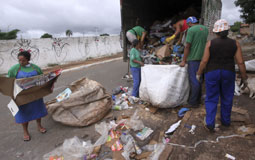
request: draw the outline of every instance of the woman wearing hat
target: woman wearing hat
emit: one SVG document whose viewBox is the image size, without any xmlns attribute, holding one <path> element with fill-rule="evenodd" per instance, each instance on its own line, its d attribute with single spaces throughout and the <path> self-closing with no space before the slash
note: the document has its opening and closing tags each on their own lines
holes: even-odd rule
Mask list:
<svg viewBox="0 0 255 160">
<path fill-rule="evenodd" d="M 42 98 L 37 100 L 36 100 L 27 104 L 19 106 L 19 110 L 17 114 L 15 115 L 15 119 L 16 123 L 22 124 L 23 129 L 24 133 L 24 138 L 23 136 L 24 141 L 28 141 L 31 139 L 30 135 L 28 131 L 28 125 L 30 121 L 35 120 L 36 120 L 38 129 L 38 131 L 42 133 L 46 133 L 46 129 L 42 127 L 41 122 L 41 118 L 47 115 L 47 111 L 44 103 Z M 24 78 L 32 77 L 37 75 L 42 74 L 42 72 L 40 68 L 36 65 L 31 63 L 29 63 L 31 56 L 31 54 L 27 51 L 22 51 L 18 54 L 18 58 L 19 64 L 12 66 L 8 72 L 8 77 L 17 79 Z"/>
<path fill-rule="evenodd" d="M 244 63 L 242 54 L 241 47 L 238 41 L 228 38 L 228 32 L 230 28 L 227 21 L 223 19 L 217 21 L 214 25 L 213 32 L 216 34 L 217 38 L 207 42 L 204 54 L 199 69 L 197 73 L 197 80 L 200 80 L 200 77 L 204 71 L 205 73 L 206 95 L 205 103 L 206 111 L 206 119 L 205 117 L 206 128 L 210 130 L 210 131 L 214 131 L 215 125 L 215 118 L 217 111 L 217 106 L 220 97 L 221 103 L 221 123 L 225 126 L 229 126 L 231 122 L 231 113 L 234 94 L 235 84 L 235 59 L 237 63 L 241 73 L 242 82 L 247 86 L 247 81 L 246 68 Z"/>
</svg>

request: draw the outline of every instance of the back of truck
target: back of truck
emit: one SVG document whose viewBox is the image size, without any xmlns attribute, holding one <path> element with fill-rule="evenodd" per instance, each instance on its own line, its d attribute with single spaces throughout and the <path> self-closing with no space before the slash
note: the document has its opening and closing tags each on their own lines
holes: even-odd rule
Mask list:
<svg viewBox="0 0 255 160">
<path fill-rule="evenodd" d="M 221 13 L 222 4 L 221 0 L 188 0 L 190 1 L 184 0 L 120 0 L 121 18 L 121 29 L 122 27 L 121 36 L 121 41 L 123 49 L 123 61 L 127 61 L 128 57 L 127 56 L 127 47 L 129 42 L 126 37 L 126 32 L 133 27 L 138 25 L 144 27 L 148 31 L 151 25 L 156 21 L 161 21 L 175 17 L 177 17 L 180 19 L 185 19 L 191 16 L 195 16 L 199 19 L 201 24 L 207 26 L 210 31 L 211 36 L 212 34 L 212 27 L 216 20 L 220 19 Z"/>
</svg>

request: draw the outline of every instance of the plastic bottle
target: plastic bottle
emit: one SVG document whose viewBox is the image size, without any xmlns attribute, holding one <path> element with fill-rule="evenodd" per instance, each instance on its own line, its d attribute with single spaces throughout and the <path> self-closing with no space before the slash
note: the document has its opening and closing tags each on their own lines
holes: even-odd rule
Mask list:
<svg viewBox="0 0 255 160">
<path fill-rule="evenodd" d="M 142 152 L 142 151 L 138 145 L 136 143 L 134 139 L 130 134 L 125 134 L 127 135 L 122 134 L 121 137 L 121 141 L 126 144 L 129 142 L 127 141 L 132 141 L 136 152 L 137 154 L 141 154 Z"/>
</svg>

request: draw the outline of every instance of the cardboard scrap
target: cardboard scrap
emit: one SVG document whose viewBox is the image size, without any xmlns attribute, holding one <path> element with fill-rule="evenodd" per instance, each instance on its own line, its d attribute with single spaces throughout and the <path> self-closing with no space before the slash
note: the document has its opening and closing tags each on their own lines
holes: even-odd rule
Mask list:
<svg viewBox="0 0 255 160">
<path fill-rule="evenodd" d="M 235 107 L 232 107 L 232 112 L 234 112 L 245 115 L 249 113 L 248 112 L 247 110 Z"/>
<path fill-rule="evenodd" d="M 94 154 L 98 154 L 97 155 L 100 153 L 101 147 L 101 146 L 96 146 L 93 151 L 92 153 Z"/>
<path fill-rule="evenodd" d="M 169 57 L 171 53 L 170 50 L 169 45 L 165 45 L 162 47 L 158 50 L 157 49 L 156 56 L 161 60 L 165 57 Z"/>
<path fill-rule="evenodd" d="M 135 158 L 137 160 L 146 159 L 150 156 L 152 152 L 144 152 L 139 155 L 136 155 Z"/>
<path fill-rule="evenodd" d="M 242 127 L 239 127 L 237 132 L 242 135 L 246 136 L 250 135 L 254 135 L 255 133 L 255 127 L 251 127 L 247 126 L 248 127 L 244 126 L 240 126 Z"/>
<path fill-rule="evenodd" d="M 57 70 L 52 72 L 32 77 L 27 78 L 17 79 L 5 77 L 0 77 L 0 82 L 1 80 L 0 87 L 0 92 L 4 95 L 11 97 L 15 102 L 18 106 L 26 104 L 30 102 L 32 102 L 38 99 L 48 95 L 53 92 L 54 83 L 55 83 L 58 78 L 61 74 L 62 70 Z"/>
<path fill-rule="evenodd" d="M 114 152 L 113 153 L 113 160 L 125 160 L 125 159 L 122 155 L 122 153 L 121 155 L 122 151 L 116 151 Z"/>
</svg>

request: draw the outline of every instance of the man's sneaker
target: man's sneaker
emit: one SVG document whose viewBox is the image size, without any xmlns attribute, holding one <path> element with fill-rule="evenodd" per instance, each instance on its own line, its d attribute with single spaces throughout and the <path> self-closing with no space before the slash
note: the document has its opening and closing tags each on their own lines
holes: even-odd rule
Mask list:
<svg viewBox="0 0 255 160">
<path fill-rule="evenodd" d="M 217 132 L 219 131 L 218 125 L 219 126 L 218 124 L 214 125 L 217 127 L 212 128 L 214 127 L 209 127 L 206 123 L 206 119 L 204 116 L 204 123 L 203 123 L 206 130 L 207 130 L 212 133 Z"/>
</svg>

